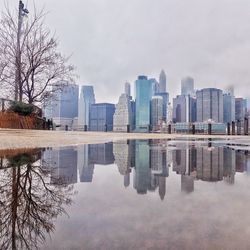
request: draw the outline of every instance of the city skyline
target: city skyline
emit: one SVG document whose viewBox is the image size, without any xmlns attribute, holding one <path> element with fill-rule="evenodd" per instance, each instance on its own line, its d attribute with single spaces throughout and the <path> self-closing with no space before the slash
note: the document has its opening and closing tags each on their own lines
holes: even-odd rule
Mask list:
<svg viewBox="0 0 250 250">
<path fill-rule="evenodd" d="M 136 76 L 142 74 L 158 76 L 160 70 L 164 68 L 167 75 L 167 91 L 171 93 L 171 97 L 175 96 L 180 90 L 180 78 L 191 75 L 195 80 L 197 88 L 215 87 L 224 89 L 232 85 L 237 86 L 235 96 L 249 97 L 250 93 L 245 93 L 245 88 L 249 83 L 250 76 L 248 72 L 249 59 L 247 56 L 250 51 L 248 29 L 250 4 L 246 0 L 234 1 L 219 0 L 203 1 L 192 0 L 187 3 L 182 1 L 153 3 L 148 0 L 144 1 L 140 0 L 128 2 L 110 0 L 94 1 L 87 0 L 83 1 L 77 0 L 72 4 L 65 0 L 59 1 L 51 1 L 35 2 L 38 8 L 44 7 L 49 13 L 45 22 L 51 30 L 55 31 L 60 42 L 60 48 L 63 54 L 73 54 L 71 61 L 77 68 L 77 74 L 81 77 L 76 81 L 85 84 L 92 83 L 96 89 L 96 97 L 98 101 L 104 96 L 103 102 L 116 102 L 125 81 L 133 82 Z M 17 0 L 8 0 L 10 7 L 17 7 Z M 0 4 L 0 9 L 4 11 L 4 0 Z M 32 4 L 29 0 L 28 6 L 32 13 Z M 75 15 L 69 15 L 69 7 L 71 11 Z M 79 24 L 81 24 L 81 32 L 79 32 Z M 209 17 L 212 12 L 214 18 Z M 185 43 L 182 42 L 185 37 Z"/>
</svg>

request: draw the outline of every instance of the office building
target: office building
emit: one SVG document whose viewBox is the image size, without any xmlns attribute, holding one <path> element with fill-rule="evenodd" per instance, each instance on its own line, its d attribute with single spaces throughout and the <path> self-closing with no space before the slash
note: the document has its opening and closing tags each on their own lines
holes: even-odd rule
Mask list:
<svg viewBox="0 0 250 250">
<path fill-rule="evenodd" d="M 203 89 L 196 92 L 197 102 L 197 121 L 200 122 L 212 121 L 220 123 L 223 123 L 223 95 L 222 90 L 214 88 L 205 88 L 207 89 Z"/>
<path fill-rule="evenodd" d="M 97 104 L 92 104 L 90 108 L 90 131 L 112 131 L 113 129 L 113 118 L 115 111 L 115 106 L 114 104 L 106 103 L 99 103 Z"/>
<path fill-rule="evenodd" d="M 95 98 L 93 86 L 82 86 L 81 89 L 79 102 L 78 111 L 78 129 L 85 129 L 89 127 L 89 123 L 90 109 L 91 105 L 95 103 Z"/>
<path fill-rule="evenodd" d="M 113 131 L 118 132 L 129 132 L 129 131 L 134 129 L 133 126 L 133 117 L 132 106 L 131 97 L 126 94 L 122 94 L 119 98 L 119 101 L 117 105 L 115 106 L 114 121 Z"/>
<path fill-rule="evenodd" d="M 154 94 L 157 96 L 161 96 L 163 99 L 163 121 L 165 121 L 166 123 L 167 119 L 168 110 L 169 98 L 169 93 L 165 92 L 166 93 L 162 92 L 164 93 L 158 93 Z"/>
<path fill-rule="evenodd" d="M 131 86 L 129 82 L 126 82 L 125 85 L 125 94 L 130 97 L 131 95 Z"/>
<path fill-rule="evenodd" d="M 56 85 L 52 86 L 52 91 L 55 90 L 55 91 L 52 98 L 49 102 L 45 109 L 46 118 L 49 119 L 53 119 L 53 121 L 59 129 L 65 130 L 66 128 L 68 129 L 72 129 L 73 125 L 73 121 L 75 117 L 76 119 L 78 115 L 78 104 L 79 86 L 75 84 L 69 84 L 65 83 L 65 87 L 64 85 L 61 90 L 58 90 L 58 88 Z"/>
<path fill-rule="evenodd" d="M 153 96 L 151 102 L 151 129 L 154 131 L 160 130 L 162 122 L 163 122 L 163 98 L 160 96 Z"/>
<path fill-rule="evenodd" d="M 162 92 L 166 92 L 166 81 L 167 81 L 165 72 L 164 71 L 163 69 L 160 73 L 159 80 L 159 92 L 164 93 Z"/>
<path fill-rule="evenodd" d="M 139 76 L 135 83 L 136 104 L 136 131 L 139 132 L 148 132 L 150 127 L 150 104 L 153 94 L 153 86 L 152 81 L 148 80 L 146 76 Z"/>
<path fill-rule="evenodd" d="M 180 122 L 195 122 L 196 120 L 196 99 L 192 97 L 189 95 L 178 95 L 177 97 L 173 99 L 173 122 L 179 123 Z"/>
<path fill-rule="evenodd" d="M 226 123 L 232 123 L 230 122 L 235 121 L 235 97 L 229 93 L 225 93 L 227 94 L 223 94 L 223 122 Z"/>
<path fill-rule="evenodd" d="M 246 100 L 242 98 L 235 98 L 235 120 L 238 121 L 243 121 L 246 115 Z"/>
</svg>

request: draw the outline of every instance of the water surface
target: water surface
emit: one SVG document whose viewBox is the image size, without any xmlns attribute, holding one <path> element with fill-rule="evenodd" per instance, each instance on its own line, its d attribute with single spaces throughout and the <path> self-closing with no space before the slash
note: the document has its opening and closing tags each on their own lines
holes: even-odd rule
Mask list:
<svg viewBox="0 0 250 250">
<path fill-rule="evenodd" d="M 0 152 L 1 160 L 0 181 L 0 212 L 1 217 L 0 236 L 1 249 L 165 249 L 250 249 L 250 175 L 250 153 L 245 149 L 235 150 L 228 142 L 208 141 L 191 141 L 138 140 L 72 147 L 27 150 L 23 152 L 7 151 Z"/>
</svg>

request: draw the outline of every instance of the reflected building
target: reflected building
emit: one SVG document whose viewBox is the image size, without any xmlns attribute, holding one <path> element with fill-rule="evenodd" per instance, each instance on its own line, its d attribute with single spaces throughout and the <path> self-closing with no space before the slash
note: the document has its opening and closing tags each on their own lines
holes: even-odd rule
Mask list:
<svg viewBox="0 0 250 250">
<path fill-rule="evenodd" d="M 224 168 L 223 172 L 223 176 L 225 181 L 230 184 L 234 184 L 234 181 L 236 169 L 236 153 L 234 150 L 225 147 L 224 149 L 223 147 L 223 155 L 224 153 L 223 162 L 224 160 L 223 164 Z"/>
<path fill-rule="evenodd" d="M 194 190 L 194 180 L 199 180 L 211 182 L 215 182 L 224 180 L 229 183 L 233 185 L 234 180 L 237 162 L 237 155 L 235 151 L 229 148 L 217 147 L 203 147 L 205 146 L 197 148 L 193 147 L 182 149 L 177 149 L 172 151 L 173 157 L 173 169 L 176 173 L 181 175 L 181 190 L 183 191 L 190 192 Z M 241 165 L 246 165 L 246 162 Z"/>
<path fill-rule="evenodd" d="M 229 93 L 225 93 L 224 95 L 223 93 L 223 119 L 224 123 L 231 123 L 231 122 L 235 121 L 235 97 Z"/>
<path fill-rule="evenodd" d="M 209 147 L 201 147 L 196 149 L 197 151 L 197 179 L 199 179 L 205 181 L 209 181 L 214 182 L 223 180 L 223 163 L 224 165 L 223 158 L 224 160 L 223 155 L 224 149 L 221 147 L 215 147 L 217 148 Z"/>
<path fill-rule="evenodd" d="M 109 142 L 111 143 L 97 144 L 90 144 L 89 147 L 89 163 L 93 164 L 104 165 L 109 165 L 114 163 L 113 147 L 113 143 Z"/>
<path fill-rule="evenodd" d="M 71 147 L 65 147 L 63 148 L 58 148 L 46 150 L 43 155 L 43 162 L 48 166 L 50 166 L 51 176 L 51 184 L 57 185 L 64 184 L 72 184 L 77 183 L 77 150 Z"/>
<path fill-rule="evenodd" d="M 130 185 L 130 178 L 131 168 L 134 167 L 135 147 L 135 142 L 133 141 L 124 141 L 120 142 L 114 142 L 113 145 L 113 152 L 115 160 L 115 163 L 117 166 L 120 174 L 124 176 L 124 186 L 127 187 Z"/>
<path fill-rule="evenodd" d="M 137 191 L 138 194 L 146 194 L 149 186 L 151 186 L 151 182 L 150 159 L 150 150 L 148 142 L 148 140 L 137 140 L 135 144 L 135 161 L 134 182 L 134 187 Z"/>
<path fill-rule="evenodd" d="M 135 159 L 134 182 L 134 187 L 137 191 L 137 193 L 141 194 L 145 194 L 149 191 L 154 191 L 159 187 L 159 195 L 162 200 L 164 199 L 166 191 L 166 177 L 168 177 L 168 169 L 166 157 L 166 151 L 165 147 L 159 145 L 157 140 L 138 140 L 135 144 Z"/>
<path fill-rule="evenodd" d="M 77 163 L 78 167 L 79 175 L 80 182 L 92 182 L 93 178 L 94 170 L 94 164 L 89 162 L 89 145 L 80 145 L 79 147 L 78 145 L 77 158 L 78 158 Z"/>
</svg>

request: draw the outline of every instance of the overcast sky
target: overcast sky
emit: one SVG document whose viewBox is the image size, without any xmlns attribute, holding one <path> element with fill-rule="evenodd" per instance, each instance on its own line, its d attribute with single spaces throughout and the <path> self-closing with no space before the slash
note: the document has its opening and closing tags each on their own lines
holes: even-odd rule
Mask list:
<svg viewBox="0 0 250 250">
<path fill-rule="evenodd" d="M 158 78 L 162 68 L 167 74 L 167 89 L 172 97 L 180 92 L 180 79 L 188 75 L 195 78 L 195 88 L 210 87 L 225 88 L 230 85 L 235 85 L 235 95 L 250 97 L 250 0 L 245 0 L 35 0 L 36 5 L 40 7 L 44 6 L 49 13 L 47 17 L 47 24 L 57 35 L 60 41 L 60 49 L 65 55 L 72 54 L 71 62 L 76 66 L 79 77 L 78 84 L 94 84 L 97 102 L 117 102 L 125 81 L 133 83 L 140 74 Z M 7 0 L 11 6 L 18 4 L 18 0 Z M 32 0 L 28 0 L 28 9 L 32 4 Z M 0 8 L 3 9 L 3 0 L 0 0 Z"/>
</svg>

